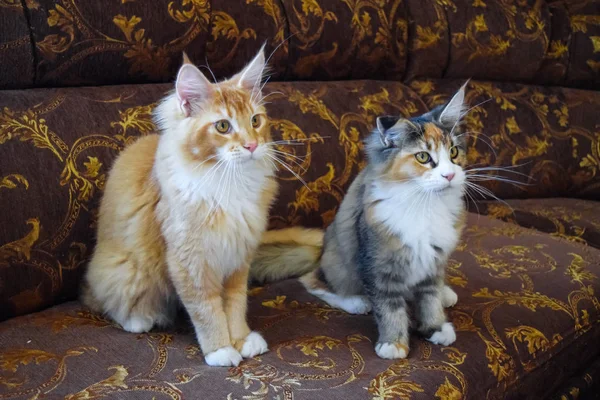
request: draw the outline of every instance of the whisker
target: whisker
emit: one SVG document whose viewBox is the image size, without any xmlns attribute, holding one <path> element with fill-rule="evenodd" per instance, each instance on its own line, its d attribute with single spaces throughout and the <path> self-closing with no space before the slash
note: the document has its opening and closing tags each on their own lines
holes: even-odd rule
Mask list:
<svg viewBox="0 0 600 400">
<path fill-rule="evenodd" d="M 277 162 L 285 168 L 291 173 L 310 191 L 312 191 L 308 186 L 306 182 L 294 171 L 286 164 L 277 158 L 270 154 L 266 153 L 266 155 L 272 159 Z"/>
<path fill-rule="evenodd" d="M 303 162 L 310 154 L 310 153 L 305 156 L 298 156 L 294 154 L 278 150 L 274 149 L 270 149 L 267 151 L 270 151 L 296 159 Z"/>
<path fill-rule="evenodd" d="M 533 184 L 518 181 L 507 178 L 501 176 L 489 175 L 484 175 L 470 174 L 466 176 L 468 180 L 471 179 L 477 181 L 499 181 L 508 183 L 513 184 L 519 186 L 533 186 Z"/>
<path fill-rule="evenodd" d="M 508 207 L 509 208 L 510 208 L 514 216 L 514 209 L 505 201 L 496 196 L 495 194 L 486 188 L 471 182 L 466 181 L 465 184 L 485 197 L 490 197 L 502 203 Z"/>
<path fill-rule="evenodd" d="M 302 169 L 303 173 L 306 173 L 306 168 L 301 165 L 303 164 L 298 163 L 296 160 L 292 159 L 289 160 L 292 162 L 301 169 Z M 271 154 L 276 157 L 278 156 L 275 154 Z M 284 154 L 288 156 L 290 155 L 286 153 L 285 153 Z"/>
<path fill-rule="evenodd" d="M 202 165 L 211 160 L 217 157 L 216 153 L 215 155 L 212 156 L 208 158 L 199 164 L 194 167 L 193 170 L 194 172 L 198 170 Z"/>
<path fill-rule="evenodd" d="M 499 171 L 503 172 L 517 175 L 525 177 L 529 179 L 533 179 L 529 175 L 521 172 L 503 168 L 501 167 L 497 168 L 491 167 L 487 167 L 483 168 L 474 168 L 466 170 L 465 171 L 466 174 L 470 176 L 474 173 L 489 171 L 492 172 L 499 172 Z"/>
<path fill-rule="evenodd" d="M 480 211 L 476 201 L 473 197 L 469 192 L 467 187 L 465 187 L 464 193 L 465 193 L 467 200 L 467 206 L 469 209 L 468 202 L 469 197 L 475 206 L 477 210 L 477 213 L 480 214 Z"/>
</svg>

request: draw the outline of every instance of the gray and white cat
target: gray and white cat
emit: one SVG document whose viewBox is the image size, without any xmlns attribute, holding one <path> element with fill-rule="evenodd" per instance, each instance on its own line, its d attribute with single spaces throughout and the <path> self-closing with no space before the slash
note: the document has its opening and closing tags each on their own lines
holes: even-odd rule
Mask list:
<svg viewBox="0 0 600 400">
<path fill-rule="evenodd" d="M 434 344 L 449 345 L 457 339 L 453 326 L 447 320 L 444 309 L 457 303 L 457 294 L 444 283 L 447 260 L 458 244 L 466 216 L 464 200 L 466 151 L 464 136 L 460 134 L 459 124 L 464 112 L 465 85 L 446 104 L 416 118 L 378 117 L 376 129 L 366 141 L 368 164 L 352 183 L 332 224 L 327 229 L 323 238 L 321 231 L 295 228 L 267 232 L 251 268 L 251 276 L 256 282 L 298 276 L 309 292 L 331 305 L 354 314 L 373 312 L 380 332 L 374 351 L 381 357 L 389 359 L 406 358 L 409 351 L 409 325 L 408 302 L 412 305 L 417 331 Z"/>
</svg>

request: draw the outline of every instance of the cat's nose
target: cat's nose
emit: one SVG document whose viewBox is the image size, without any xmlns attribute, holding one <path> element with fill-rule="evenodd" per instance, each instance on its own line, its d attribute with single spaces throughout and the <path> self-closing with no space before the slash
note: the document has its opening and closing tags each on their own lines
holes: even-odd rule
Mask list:
<svg viewBox="0 0 600 400">
<path fill-rule="evenodd" d="M 456 173 L 449 173 L 445 174 L 442 174 L 442 176 L 448 180 L 450 182 L 454 178 L 455 174 Z"/>
<path fill-rule="evenodd" d="M 245 145 L 243 147 L 248 150 L 252 153 L 253 153 L 258 146 L 259 145 L 255 142 L 251 143 L 248 143 Z"/>
</svg>

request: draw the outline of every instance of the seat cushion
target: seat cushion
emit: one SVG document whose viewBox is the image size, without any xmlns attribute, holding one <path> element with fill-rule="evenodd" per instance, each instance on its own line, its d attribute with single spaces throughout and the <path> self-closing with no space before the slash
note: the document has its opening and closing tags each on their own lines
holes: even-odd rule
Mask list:
<svg viewBox="0 0 600 400">
<path fill-rule="evenodd" d="M 471 204 L 471 210 L 480 212 L 495 218 L 514 223 L 572 241 L 582 243 L 600 249 L 600 202 L 561 198 L 545 199 L 508 200 L 504 203 L 493 201 L 477 205 Z"/>
<path fill-rule="evenodd" d="M 307 293 L 296 280 L 290 280 L 250 289 L 249 321 L 252 328 L 263 332 L 270 346 L 270 352 L 231 369 L 206 367 L 189 323 L 183 317 L 173 329 L 145 334 L 129 334 L 105 318 L 91 313 L 73 301 L 42 312 L 12 319 L 0 324 L 0 395 L 16 399 L 39 397 L 77 399 L 94 397 L 156 399 L 202 398 L 261 399 L 281 398 L 308 399 L 321 398 L 334 399 L 395 398 L 542 399 L 557 391 L 598 356 L 600 345 L 600 303 L 596 293 L 600 293 L 600 251 L 589 246 L 483 216 L 470 214 L 464 239 L 449 264 L 448 279 L 459 295 L 459 303 L 448 312 L 457 332 L 457 341 L 450 347 L 437 346 L 416 337 L 411 337 L 411 350 L 408 359 L 395 361 L 379 359 L 373 349 L 377 331 L 371 315 L 353 316 L 329 307 Z"/>
</svg>

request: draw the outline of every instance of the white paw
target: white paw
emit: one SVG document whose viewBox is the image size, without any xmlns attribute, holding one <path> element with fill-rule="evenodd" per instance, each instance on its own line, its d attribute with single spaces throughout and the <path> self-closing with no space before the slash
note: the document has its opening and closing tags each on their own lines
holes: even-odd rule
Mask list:
<svg viewBox="0 0 600 400">
<path fill-rule="evenodd" d="M 367 314 L 371 311 L 372 307 L 370 303 L 366 297 L 362 296 L 351 296 L 341 298 L 340 304 L 340 308 L 348 313 L 353 314 Z"/>
<path fill-rule="evenodd" d="M 408 353 L 408 347 L 405 346 L 398 343 L 392 343 L 387 342 L 383 343 L 379 343 L 375 346 L 375 350 L 377 354 L 380 358 L 389 359 L 402 359 L 407 357 Z"/>
<path fill-rule="evenodd" d="M 255 332 L 251 332 L 246 338 L 244 343 L 242 347 L 241 354 L 244 358 L 250 358 L 264 353 L 268 351 L 268 345 L 264 339 L 259 333 Z"/>
<path fill-rule="evenodd" d="M 233 366 L 238 366 L 241 361 L 242 361 L 242 357 L 239 352 L 230 346 L 226 346 L 219 349 L 206 355 L 205 358 L 206 363 L 211 366 L 220 366 L 224 367 Z"/>
<path fill-rule="evenodd" d="M 435 344 L 447 346 L 455 342 L 456 338 L 456 334 L 453 327 L 451 323 L 446 322 L 442 326 L 441 330 L 436 332 L 430 337 L 431 338 L 426 339 Z"/>
<path fill-rule="evenodd" d="M 154 321 L 150 318 L 145 318 L 138 316 L 132 316 L 124 321 L 121 325 L 124 330 L 133 333 L 142 333 L 150 331 L 154 325 Z"/>
<path fill-rule="evenodd" d="M 442 290 L 442 304 L 444 308 L 452 307 L 456 304 L 458 300 L 458 296 L 457 295 L 454 291 L 453 289 L 446 285 L 445 285 Z"/>
</svg>

